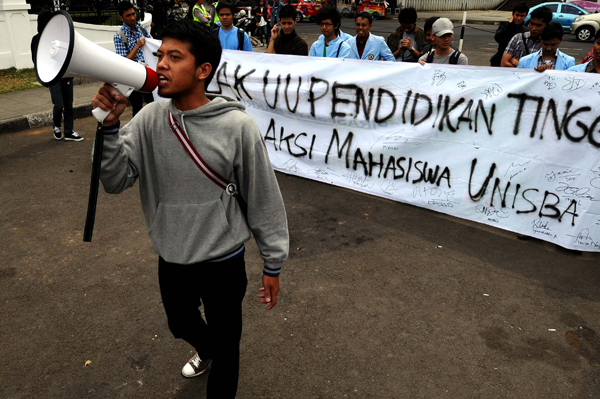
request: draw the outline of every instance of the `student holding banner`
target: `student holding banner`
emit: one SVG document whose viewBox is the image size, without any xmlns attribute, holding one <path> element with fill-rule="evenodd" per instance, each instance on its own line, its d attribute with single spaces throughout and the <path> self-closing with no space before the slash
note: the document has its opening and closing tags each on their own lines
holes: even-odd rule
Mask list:
<svg viewBox="0 0 600 399">
<path fill-rule="evenodd" d="M 595 40 L 593 48 L 593 54 L 594 58 L 591 60 L 585 63 L 569 68 L 568 71 L 578 72 L 593 73 L 600 73 L 600 30 L 595 33 Z"/>
<path fill-rule="evenodd" d="M 248 282 L 244 262 L 245 242 L 254 236 L 264 262 L 259 300 L 269 310 L 276 306 L 281 266 L 288 256 L 289 239 L 285 209 L 277 181 L 260 131 L 241 103 L 227 97 L 205 93 L 222 57 L 219 40 L 206 25 L 186 19 L 164 27 L 162 43 L 156 54 L 158 58 L 159 95 L 171 100 L 154 102 L 145 108 L 124 127 L 120 127 L 119 119 L 126 106 L 127 98 L 116 94 L 112 86 L 105 84 L 92 100 L 92 105 L 111 112 L 103 122 L 104 144 L 100 179 L 106 192 L 117 194 L 132 186 L 139 179 L 141 204 L 152 243 L 158 255 L 158 278 L 162 300 L 173 337 L 185 339 L 197 352 L 181 370 L 184 377 L 196 377 L 212 367 L 208 380 L 207 395 L 208 399 L 230 399 L 235 397 L 238 385 L 240 346 L 242 327 L 242 304 Z M 198 309 L 202 303 L 204 307 L 206 322 Z M 262 338 L 264 346 L 269 344 L 269 336 Z"/>
<path fill-rule="evenodd" d="M 541 50 L 522 58 L 519 63 L 518 68 L 534 69 L 539 72 L 547 70 L 566 70 L 575 65 L 575 58 L 567 55 L 563 53 L 559 50 L 559 46 L 562 42 L 563 38 L 563 29 L 560 23 L 552 22 L 543 29 L 541 36 Z"/>
<path fill-rule="evenodd" d="M 370 33 L 372 26 L 373 18 L 371 14 L 367 12 L 362 12 L 355 17 L 355 27 L 357 35 L 349 40 L 347 41 L 351 49 L 350 54 L 348 58 L 367 60 L 382 60 L 395 62 L 396 59 L 390 50 L 383 37 L 374 35 Z"/>
<path fill-rule="evenodd" d="M 446 18 L 440 18 L 432 25 L 432 33 L 434 40 L 434 48 L 428 53 L 421 56 L 418 61 L 422 65 L 428 63 L 443 64 L 468 65 L 468 58 L 461 52 L 452 48 L 451 44 L 454 32 L 452 22 Z"/>
<path fill-rule="evenodd" d="M 339 37 L 339 29 L 341 22 L 341 16 L 336 7 L 327 5 L 319 9 L 316 18 L 316 23 L 320 27 L 322 34 L 312 45 L 308 56 L 320 57 L 339 58 L 348 58 L 350 51 L 350 46 Z"/>
</svg>

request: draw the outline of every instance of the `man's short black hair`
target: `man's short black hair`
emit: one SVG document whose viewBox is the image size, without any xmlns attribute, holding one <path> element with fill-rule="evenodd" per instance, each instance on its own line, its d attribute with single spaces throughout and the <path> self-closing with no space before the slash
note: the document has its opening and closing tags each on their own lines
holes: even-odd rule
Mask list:
<svg viewBox="0 0 600 399">
<path fill-rule="evenodd" d="M 216 9 L 217 16 L 221 9 L 228 8 L 232 14 L 232 16 L 235 12 L 235 8 L 236 9 L 233 3 L 229 1 L 225 0 L 221 1 L 220 0 L 217 6 Z"/>
<path fill-rule="evenodd" d="M 319 24 L 323 21 L 330 18 L 332 22 L 337 30 L 340 26 L 341 20 L 341 15 L 335 6 L 331 5 L 327 5 L 320 8 L 317 13 L 316 18 L 316 23 Z"/>
<path fill-rule="evenodd" d="M 373 23 L 373 15 L 368 12 L 360 12 L 362 13 L 358 13 L 355 18 L 355 23 L 358 18 L 368 19 L 370 25 Z"/>
<path fill-rule="evenodd" d="M 288 4 L 282 7 L 279 12 L 279 19 L 286 18 L 291 18 L 294 20 L 296 19 L 297 13 L 296 9 L 292 6 Z"/>
<path fill-rule="evenodd" d="M 549 40 L 556 39 L 562 40 L 564 36 L 564 32 L 561 24 L 556 22 L 552 22 L 547 24 L 542 31 L 540 38 L 545 41 Z"/>
<path fill-rule="evenodd" d="M 545 7 L 541 7 L 537 8 L 531 12 L 530 17 L 532 19 L 541 19 L 547 24 L 552 21 L 553 16 L 552 12 L 549 8 L 544 6 Z"/>
<path fill-rule="evenodd" d="M 222 49 L 220 41 L 216 35 L 211 32 L 209 27 L 204 24 L 188 19 L 184 19 L 179 21 L 170 23 L 166 25 L 162 32 L 161 39 L 170 38 L 178 40 L 188 44 L 190 52 L 195 56 L 195 63 L 197 67 L 207 62 L 211 64 L 212 68 L 211 72 L 205 81 L 205 91 L 210 83 L 217 69 L 221 59 Z"/>
<path fill-rule="evenodd" d="M 527 14 L 529 11 L 530 7 L 524 2 L 518 2 L 514 7 L 512 13 L 513 11 L 513 14 L 517 12 Z"/>
<path fill-rule="evenodd" d="M 435 17 L 431 17 L 425 22 L 424 26 L 424 30 L 425 32 L 432 29 L 433 24 L 441 17 L 433 16 Z"/>
<path fill-rule="evenodd" d="M 118 11 L 120 16 L 123 16 L 124 13 L 129 10 L 135 7 L 133 5 L 131 2 L 127 1 L 123 1 L 118 4 Z"/>
<path fill-rule="evenodd" d="M 417 19 L 417 12 L 415 8 L 413 7 L 409 7 L 407 8 L 403 8 L 400 12 L 398 16 L 398 20 L 400 24 L 412 24 L 416 23 Z"/>
<path fill-rule="evenodd" d="M 600 39 L 600 30 L 598 30 L 595 35 L 595 37 L 594 41 L 598 41 L 596 40 Z"/>
</svg>

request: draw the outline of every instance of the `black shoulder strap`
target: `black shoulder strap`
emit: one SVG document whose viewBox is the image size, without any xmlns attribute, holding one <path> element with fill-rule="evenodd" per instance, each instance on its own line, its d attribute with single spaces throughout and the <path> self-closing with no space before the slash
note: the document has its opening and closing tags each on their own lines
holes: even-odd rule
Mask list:
<svg viewBox="0 0 600 399">
<path fill-rule="evenodd" d="M 341 47 L 344 42 L 345 41 L 341 41 L 338 47 L 336 55 L 336 58 L 339 58 L 339 52 Z"/>
<path fill-rule="evenodd" d="M 427 63 L 432 63 L 434 59 L 435 51 L 433 48 L 427 55 L 426 62 Z"/>
<path fill-rule="evenodd" d="M 451 56 L 449 62 L 450 64 L 457 65 L 459 58 L 461 54 L 461 52 L 457 50 L 455 50 L 453 54 Z"/>
<path fill-rule="evenodd" d="M 522 40 L 524 45 L 527 56 L 530 52 L 529 49 L 527 45 L 526 39 L 524 33 L 521 33 Z"/>
<path fill-rule="evenodd" d="M 213 32 L 214 35 L 218 37 L 220 29 L 220 27 L 215 27 L 217 28 L 214 28 L 212 32 Z"/>
<path fill-rule="evenodd" d="M 244 43 L 245 37 L 244 32 L 243 30 L 238 28 L 237 34 L 238 38 L 238 50 L 243 50 L 244 48 Z"/>
</svg>

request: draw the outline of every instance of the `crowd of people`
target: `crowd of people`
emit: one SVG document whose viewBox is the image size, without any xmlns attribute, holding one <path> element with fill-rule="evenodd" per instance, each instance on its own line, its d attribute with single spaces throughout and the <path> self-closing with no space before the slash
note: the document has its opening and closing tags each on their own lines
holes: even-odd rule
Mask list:
<svg viewBox="0 0 600 399">
<path fill-rule="evenodd" d="M 417 11 L 413 8 L 403 8 L 398 15 L 399 27 L 386 38 L 372 34 L 373 18 L 369 12 L 356 13 L 355 18 L 355 37 L 341 31 L 341 15 L 335 6 L 327 5 L 320 8 L 315 19 L 321 31 L 319 38 L 310 46 L 295 33 L 296 9 L 290 5 L 284 5 L 282 1 L 276 4 L 270 17 L 264 0 L 260 0 L 260 4 L 252 11 L 260 46 L 267 45 L 267 53 L 314 56 L 319 57 L 347 58 L 404 62 L 468 65 L 468 56 L 451 46 L 454 35 L 454 26 L 449 19 L 441 17 L 428 18 L 423 28 L 417 26 Z M 542 72 L 548 69 L 596 71 L 595 55 L 600 49 L 600 43 L 596 43 L 584 61 L 585 66 L 577 65 L 574 58 L 562 52 L 559 48 L 564 36 L 563 27 L 558 23 L 552 22 L 552 11 L 544 6 L 532 11 L 527 27 L 524 23 L 530 9 L 524 1 L 514 7 L 510 21 L 500 24 L 495 36 L 499 51 L 490 59 L 490 66 L 511 68 L 515 67 L 533 69 Z M 239 41 L 223 39 L 219 31 L 223 48 L 252 51 L 252 45 L 241 45 L 242 40 L 246 43 L 251 43 L 249 35 L 232 25 L 224 27 L 221 20 L 221 30 L 232 31 L 228 37 L 240 37 Z M 222 0 L 217 7 L 228 10 L 233 15 L 236 8 L 227 0 Z M 211 25 L 214 21 L 193 17 L 198 21 Z M 216 11 L 212 20 L 221 19 Z M 198 0 L 197 4 L 202 5 L 205 0 Z M 597 33 L 596 42 L 600 38 Z"/>
</svg>

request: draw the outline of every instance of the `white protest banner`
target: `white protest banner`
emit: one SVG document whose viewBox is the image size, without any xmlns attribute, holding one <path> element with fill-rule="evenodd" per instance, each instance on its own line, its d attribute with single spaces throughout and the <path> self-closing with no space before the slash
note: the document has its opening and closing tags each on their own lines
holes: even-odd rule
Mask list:
<svg viewBox="0 0 600 399">
<path fill-rule="evenodd" d="M 600 78 L 594 74 L 575 74 L 559 71 L 541 73 L 516 69 L 427 65 L 258 54 L 224 50 L 221 63 L 209 88 L 211 92 L 236 97 L 255 120 L 264 138 L 274 167 L 280 171 L 423 207 L 553 242 L 567 248 L 588 251 L 600 251 Z"/>
</svg>

